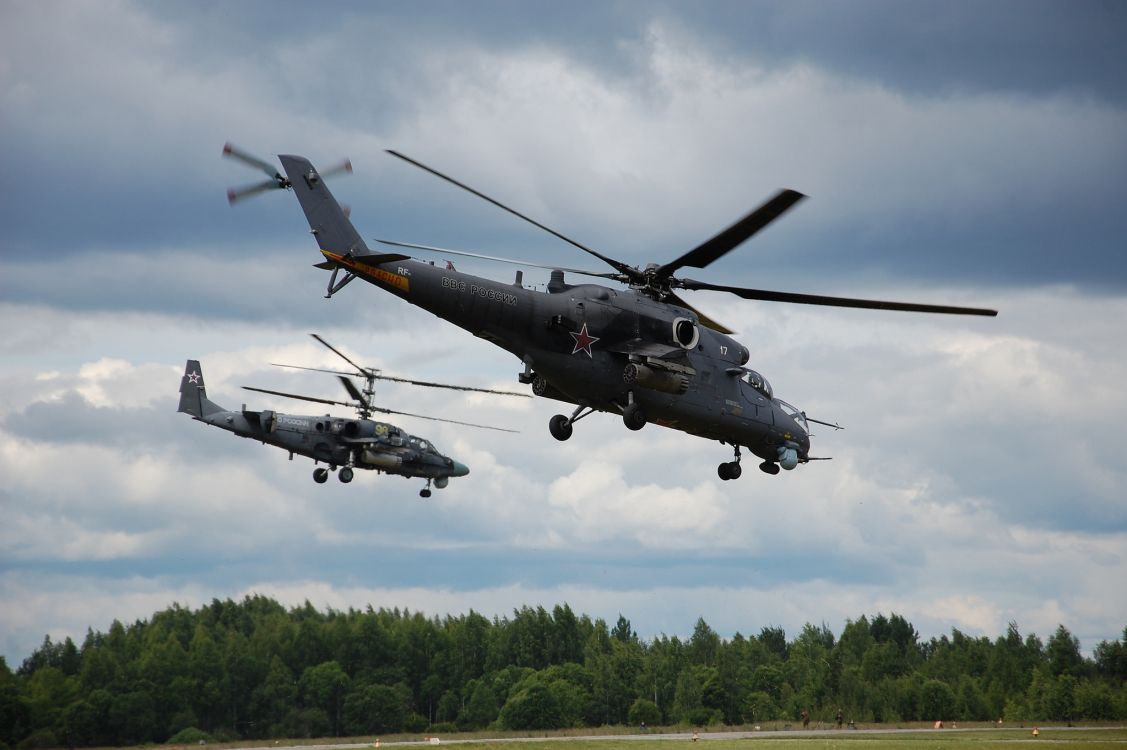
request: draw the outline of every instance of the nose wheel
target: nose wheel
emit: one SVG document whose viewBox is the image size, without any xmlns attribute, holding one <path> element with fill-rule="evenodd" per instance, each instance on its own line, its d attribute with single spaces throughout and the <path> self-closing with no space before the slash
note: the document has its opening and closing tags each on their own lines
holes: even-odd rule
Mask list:
<svg viewBox="0 0 1127 750">
<path fill-rule="evenodd" d="M 429 498 L 431 495 L 431 489 L 432 479 L 428 479 L 425 487 L 419 493 L 420 497 L 425 498 Z"/>
<path fill-rule="evenodd" d="M 725 481 L 738 479 L 742 474 L 742 469 L 740 464 L 741 458 L 740 446 L 734 445 L 734 461 L 718 464 L 717 471 L 719 478 Z"/>
</svg>

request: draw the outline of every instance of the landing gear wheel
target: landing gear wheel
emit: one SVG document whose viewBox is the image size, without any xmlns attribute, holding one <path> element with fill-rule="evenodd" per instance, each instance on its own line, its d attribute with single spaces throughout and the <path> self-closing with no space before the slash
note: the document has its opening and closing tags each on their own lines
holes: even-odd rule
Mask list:
<svg viewBox="0 0 1127 750">
<path fill-rule="evenodd" d="M 724 481 L 738 479 L 742 474 L 742 468 L 738 462 L 733 461 L 719 464 L 717 468 L 718 476 Z"/>
<path fill-rule="evenodd" d="M 550 419 L 549 424 L 549 430 L 552 436 L 559 441 L 566 441 L 572 436 L 573 428 L 571 421 L 566 416 L 557 414 Z"/>
<path fill-rule="evenodd" d="M 339 470 L 338 477 L 339 481 L 346 484 L 352 481 L 354 473 L 351 467 L 344 467 Z"/>
<path fill-rule="evenodd" d="M 769 461 L 765 461 L 759 465 L 760 470 L 769 475 L 777 475 L 780 471 L 780 467 L 777 463 Z"/>
<path fill-rule="evenodd" d="M 647 416 L 643 408 L 638 403 L 632 403 L 627 405 L 623 412 L 623 422 L 628 429 L 635 431 L 642 429 L 647 422 Z"/>
<path fill-rule="evenodd" d="M 431 490 L 426 488 L 425 488 L 420 491 L 420 497 L 425 498 L 429 498 L 431 495 Z"/>
<path fill-rule="evenodd" d="M 328 470 L 324 468 L 318 468 L 313 471 L 313 479 L 316 483 L 321 484 L 326 483 L 329 474 Z"/>
</svg>

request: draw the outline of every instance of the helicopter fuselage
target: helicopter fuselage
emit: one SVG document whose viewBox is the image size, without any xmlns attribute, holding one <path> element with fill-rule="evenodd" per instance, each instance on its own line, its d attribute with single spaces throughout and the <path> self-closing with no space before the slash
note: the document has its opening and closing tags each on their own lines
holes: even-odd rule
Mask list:
<svg viewBox="0 0 1127 750">
<path fill-rule="evenodd" d="M 429 441 L 409 434 L 392 424 L 372 420 L 334 417 L 330 415 L 299 415 L 268 411 L 226 411 L 195 417 L 199 421 L 232 432 L 237 435 L 281 448 L 293 454 L 301 455 L 332 467 L 349 466 L 402 476 L 434 479 L 464 476 L 469 472 L 463 465 L 440 454 Z"/>
<path fill-rule="evenodd" d="M 354 468 L 427 479 L 427 487 L 421 494 L 427 498 L 431 482 L 440 489 L 446 486 L 450 478 L 465 476 L 470 472 L 466 466 L 442 454 L 426 439 L 409 434 L 395 425 L 366 418 L 342 418 L 329 415 L 302 415 L 282 413 L 270 410 L 254 411 L 243 408 L 238 411 L 226 409 L 207 398 L 202 366 L 198 360 L 187 360 L 181 383 L 178 411 L 188 414 L 194 419 L 237 435 L 289 451 L 291 460 L 296 453 L 328 466 L 314 470 L 314 481 L 324 483 L 330 471 L 341 469 L 338 478 L 345 483 L 352 481 Z"/>
<path fill-rule="evenodd" d="M 730 337 L 701 324 L 694 311 L 638 293 L 594 284 L 566 285 L 562 272 L 555 271 L 545 291 L 527 288 L 518 280 L 508 284 L 409 258 L 375 265 L 329 249 L 321 248 L 327 261 L 512 353 L 526 366 L 521 379 L 532 384 L 535 394 L 600 411 L 622 413 L 631 402 L 641 405 L 648 422 L 747 449 L 768 462 L 780 461 L 785 469 L 809 458 L 809 435 L 800 412 L 774 396 L 763 378 L 748 368 L 749 350 Z"/>
</svg>

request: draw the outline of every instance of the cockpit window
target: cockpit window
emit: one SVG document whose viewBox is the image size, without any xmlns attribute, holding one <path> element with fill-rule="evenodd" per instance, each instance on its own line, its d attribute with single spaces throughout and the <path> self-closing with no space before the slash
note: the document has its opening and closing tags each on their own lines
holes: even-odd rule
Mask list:
<svg viewBox="0 0 1127 750">
<path fill-rule="evenodd" d="M 747 382 L 757 391 L 769 399 L 773 398 L 773 391 L 768 381 L 758 372 L 749 370 L 746 377 Z"/>
<path fill-rule="evenodd" d="M 777 403 L 787 415 L 791 417 L 804 432 L 809 433 L 809 427 L 805 413 L 801 410 L 785 401 L 778 399 Z"/>
</svg>

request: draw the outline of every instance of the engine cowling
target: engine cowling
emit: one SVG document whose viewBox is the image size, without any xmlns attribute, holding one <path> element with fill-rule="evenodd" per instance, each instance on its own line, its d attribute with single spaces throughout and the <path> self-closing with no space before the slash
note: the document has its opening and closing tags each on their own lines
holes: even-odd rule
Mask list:
<svg viewBox="0 0 1127 750">
<path fill-rule="evenodd" d="M 351 420 L 345 423 L 343 430 L 344 437 L 351 439 L 373 437 L 376 435 L 376 424 L 369 420 Z"/>
<path fill-rule="evenodd" d="M 673 320 L 672 327 L 673 341 L 686 350 L 690 350 L 696 347 L 699 341 L 700 335 L 699 329 L 694 322 L 686 318 L 677 317 Z"/>
</svg>

